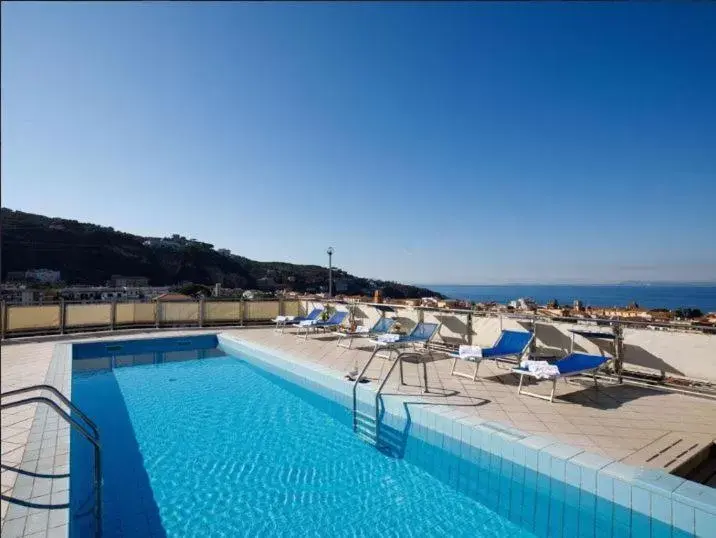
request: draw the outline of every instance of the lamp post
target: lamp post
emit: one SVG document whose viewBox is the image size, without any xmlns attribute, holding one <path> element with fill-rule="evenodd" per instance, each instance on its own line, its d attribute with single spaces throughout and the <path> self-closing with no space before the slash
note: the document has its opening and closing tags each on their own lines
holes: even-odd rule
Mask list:
<svg viewBox="0 0 716 538">
<path fill-rule="evenodd" d="M 333 293 L 332 272 L 332 256 L 334 252 L 334 251 L 333 247 L 329 247 L 326 252 L 327 252 L 329 259 L 329 282 L 328 293 L 329 297 L 332 297 Z"/>
</svg>

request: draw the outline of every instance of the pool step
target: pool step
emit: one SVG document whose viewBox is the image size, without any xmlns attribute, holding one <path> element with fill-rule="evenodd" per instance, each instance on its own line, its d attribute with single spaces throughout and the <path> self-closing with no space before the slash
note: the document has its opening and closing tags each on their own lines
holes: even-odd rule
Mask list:
<svg viewBox="0 0 716 538">
<path fill-rule="evenodd" d="M 381 425 L 378 438 L 376 425 L 374 416 L 359 412 L 356 412 L 355 419 L 356 417 L 356 435 L 365 442 L 374 446 L 381 451 L 395 455 L 403 453 L 403 441 L 401 432 L 395 430 L 384 425 Z"/>
<path fill-rule="evenodd" d="M 355 412 L 355 431 L 358 436 L 367 443 L 375 445 L 377 440 L 376 430 L 375 417 L 358 411 Z"/>
</svg>

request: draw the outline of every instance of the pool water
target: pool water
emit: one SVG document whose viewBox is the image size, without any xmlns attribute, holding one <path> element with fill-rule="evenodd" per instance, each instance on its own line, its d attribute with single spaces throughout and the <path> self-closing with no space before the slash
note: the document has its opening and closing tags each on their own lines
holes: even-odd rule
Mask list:
<svg viewBox="0 0 716 538">
<path fill-rule="evenodd" d="M 349 410 L 264 371 L 241 358 L 206 349 L 193 354 L 189 351 L 139 353 L 117 357 L 75 359 L 73 367 L 72 400 L 98 423 L 103 441 L 103 536 L 228 536 L 441 536 L 520 537 L 533 535 L 490 508 L 453 488 L 412 462 L 386 454 L 361 441 L 352 430 Z M 92 456 L 91 446 L 73 432 L 71 450 L 71 536 L 92 536 L 94 531 L 91 482 Z"/>
</svg>

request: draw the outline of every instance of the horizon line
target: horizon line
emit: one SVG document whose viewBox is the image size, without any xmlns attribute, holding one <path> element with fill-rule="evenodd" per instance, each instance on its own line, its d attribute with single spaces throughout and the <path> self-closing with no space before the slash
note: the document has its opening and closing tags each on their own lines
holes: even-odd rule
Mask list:
<svg viewBox="0 0 716 538">
<path fill-rule="evenodd" d="M 486 287 L 491 286 L 637 286 L 660 285 L 681 285 L 704 286 L 716 286 L 716 280 L 712 281 L 691 280 L 680 281 L 670 280 L 656 281 L 648 281 L 643 281 L 586 282 L 570 282 L 566 281 L 556 282 L 507 282 L 475 283 L 427 283 L 405 282 L 405 284 L 419 287 L 444 286 L 461 287 L 484 286 Z"/>
</svg>

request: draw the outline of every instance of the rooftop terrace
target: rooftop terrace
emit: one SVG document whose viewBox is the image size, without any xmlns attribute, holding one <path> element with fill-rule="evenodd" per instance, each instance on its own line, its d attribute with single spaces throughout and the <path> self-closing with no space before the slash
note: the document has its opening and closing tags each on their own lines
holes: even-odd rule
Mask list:
<svg viewBox="0 0 716 538">
<path fill-rule="evenodd" d="M 672 471 L 701 448 L 712 445 L 716 436 L 716 402 L 688 395 L 632 386 L 602 384 L 598 390 L 587 380 L 559 384 L 554 404 L 517 394 L 517 378 L 506 368 L 487 361 L 481 366 L 480 378 L 475 381 L 450 376 L 451 362 L 446 355 L 436 352 L 427 366 L 429 394 L 421 391 L 418 367 L 411 364 L 405 366 L 405 384 L 401 386 L 397 373 L 391 377 L 384 390 L 385 400 L 396 399 L 409 405 L 438 406 L 453 418 L 472 416 L 499 422 L 531 434 L 552 436 L 563 442 L 587 451 L 637 466 L 658 467 Z M 2 495 L 12 497 L 20 493 L 31 498 L 47 495 L 39 477 L 29 491 L 15 492 L 14 488 L 18 474 L 7 466 L 39 471 L 44 462 L 48 472 L 68 465 L 68 442 L 59 438 L 56 423 L 37 421 L 34 405 L 2 411 Z M 227 329 L 223 334 L 274 350 L 297 361 L 321 364 L 341 379 L 349 371 L 366 363 L 372 350 L 366 341 L 355 343 L 353 349 L 337 348 L 335 335 L 319 335 L 300 340 L 288 331 L 283 335 L 270 328 Z M 16 343 L 2 346 L 2 392 L 45 382 L 56 342 L 44 341 L 32 343 Z M 376 381 L 386 375 L 391 361 L 376 358 L 366 374 L 373 381 L 364 387 L 375 390 Z M 137 335 L 119 334 L 108 339 L 147 338 L 158 334 L 148 332 Z M 161 336 L 187 334 L 187 331 L 162 331 Z M 9 503 L 3 498 L 1 514 L 4 522 Z M 691 447 L 691 451 L 679 458 L 684 447 Z"/>
</svg>

